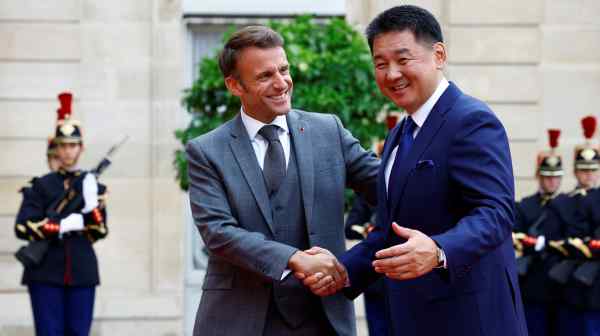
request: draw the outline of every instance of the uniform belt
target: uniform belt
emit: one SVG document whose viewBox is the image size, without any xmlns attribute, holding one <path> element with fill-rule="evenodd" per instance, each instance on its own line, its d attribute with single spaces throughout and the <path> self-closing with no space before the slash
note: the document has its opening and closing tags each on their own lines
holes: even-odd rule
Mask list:
<svg viewBox="0 0 600 336">
<path fill-rule="evenodd" d="M 70 232 L 63 233 L 61 236 L 61 238 L 62 240 L 75 237 L 83 236 L 83 231 L 68 231 Z"/>
</svg>

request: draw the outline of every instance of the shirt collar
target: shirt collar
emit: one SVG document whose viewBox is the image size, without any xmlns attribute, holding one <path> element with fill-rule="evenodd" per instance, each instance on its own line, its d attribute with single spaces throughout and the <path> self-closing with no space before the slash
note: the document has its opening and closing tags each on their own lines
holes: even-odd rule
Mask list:
<svg viewBox="0 0 600 336">
<path fill-rule="evenodd" d="M 256 136 L 262 127 L 268 124 L 266 124 L 253 118 L 244 112 L 243 106 L 240 111 L 242 121 L 248 133 L 250 140 L 254 140 Z M 286 115 L 280 115 L 275 118 L 270 124 L 279 126 L 281 128 L 287 133 L 289 132 L 287 122 Z"/>
<path fill-rule="evenodd" d="M 436 89 L 426 102 L 414 113 L 411 116 L 416 125 L 420 128 L 422 127 L 425 121 L 436 103 L 449 85 L 449 82 L 443 76 Z"/>
</svg>

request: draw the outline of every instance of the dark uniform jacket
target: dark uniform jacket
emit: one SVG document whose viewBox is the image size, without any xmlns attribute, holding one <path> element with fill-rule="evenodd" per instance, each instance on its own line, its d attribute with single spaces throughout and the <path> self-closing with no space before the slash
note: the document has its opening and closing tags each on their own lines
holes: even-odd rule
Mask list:
<svg viewBox="0 0 600 336">
<path fill-rule="evenodd" d="M 553 225 L 559 225 L 561 228 L 563 239 L 575 237 L 583 237 L 589 230 L 589 225 L 582 216 L 582 205 L 587 192 L 583 189 L 578 188 L 568 194 L 560 194 L 549 206 L 549 220 L 553 222 Z M 583 286 L 579 284 L 571 277 L 568 282 L 564 286 L 562 290 L 562 295 L 567 304 L 573 308 L 581 309 L 585 307 L 586 303 L 585 292 Z M 571 255 L 569 259 L 578 259 L 577 256 Z"/>
<path fill-rule="evenodd" d="M 516 218 L 514 231 L 524 233 L 534 237 L 545 236 L 546 241 L 562 239 L 562 235 L 560 229 L 560 225 L 555 221 L 549 220 L 548 212 L 546 206 L 554 201 L 551 199 L 544 199 L 539 192 L 535 194 L 524 198 L 520 202 L 516 203 Z M 520 286 L 524 302 L 543 303 L 549 303 L 557 301 L 560 297 L 559 285 L 548 278 L 547 273 L 552 266 L 559 261 L 559 256 L 543 251 L 540 253 L 536 253 L 526 275 L 520 277 Z"/>
<path fill-rule="evenodd" d="M 42 226 L 49 221 L 59 223 L 61 219 L 67 217 L 68 213 L 58 215 L 52 214 L 49 210 L 63 194 L 70 184 L 74 183 L 76 191 L 81 192 L 81 184 L 86 173 L 80 171 L 74 172 L 68 172 L 62 170 L 31 180 L 31 187 L 22 188 L 23 200 L 16 219 L 15 228 L 15 233 L 18 238 L 29 241 L 40 240 L 50 240 L 49 249 L 40 265 L 32 268 L 26 267 L 23 274 L 22 283 L 27 284 L 34 282 L 57 285 L 76 286 L 93 286 L 99 284 L 97 259 L 91 243 L 106 236 L 108 232 L 106 225 L 106 211 L 105 206 L 106 188 L 103 184 L 98 184 L 99 206 L 83 216 L 84 220 L 84 231 L 69 232 L 60 237 L 56 234 L 50 234 L 42 230 Z"/>
<path fill-rule="evenodd" d="M 586 197 L 582 200 L 582 214 L 589 225 L 589 229 L 584 235 L 596 240 L 600 240 L 600 189 L 596 188 L 588 192 Z M 593 285 L 585 290 L 586 306 L 587 309 L 600 310 L 600 272 L 595 278 Z M 600 251 L 597 250 L 593 251 L 593 262 L 600 263 Z"/>
</svg>

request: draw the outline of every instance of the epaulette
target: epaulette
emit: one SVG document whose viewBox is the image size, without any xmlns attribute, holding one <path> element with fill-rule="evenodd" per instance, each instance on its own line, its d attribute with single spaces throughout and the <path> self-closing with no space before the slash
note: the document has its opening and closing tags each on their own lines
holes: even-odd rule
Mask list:
<svg viewBox="0 0 600 336">
<path fill-rule="evenodd" d="M 578 195 L 585 196 L 587 195 L 587 190 L 583 188 L 576 188 L 576 189 L 569 193 L 569 197 L 574 197 Z"/>
<path fill-rule="evenodd" d="M 522 199 L 518 204 L 522 211 L 526 213 L 530 213 L 538 211 L 540 209 L 541 205 L 539 194 L 534 194 L 536 195 L 529 196 Z"/>
<path fill-rule="evenodd" d="M 18 190 L 19 193 L 23 193 L 26 189 L 28 189 L 32 188 L 34 183 L 35 183 L 38 178 L 36 177 L 34 177 L 30 180 L 24 185 L 20 188 Z"/>
</svg>

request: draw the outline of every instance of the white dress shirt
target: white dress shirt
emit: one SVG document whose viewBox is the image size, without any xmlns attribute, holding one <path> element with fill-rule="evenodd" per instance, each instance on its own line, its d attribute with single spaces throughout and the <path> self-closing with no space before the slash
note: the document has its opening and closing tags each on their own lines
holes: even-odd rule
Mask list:
<svg viewBox="0 0 600 336">
<path fill-rule="evenodd" d="M 415 138 L 425 122 L 430 113 L 432 109 L 439 99 L 443 93 L 449 85 L 448 81 L 443 77 L 433 94 L 429 98 L 417 111 L 409 116 L 412 118 L 416 125 L 415 129 L 413 133 L 413 139 Z M 393 166 L 398 148 L 396 145 L 392 151 L 386 164 L 385 169 L 385 178 L 386 192 L 388 192 L 390 186 L 388 186 L 392 168 Z"/>
<path fill-rule="evenodd" d="M 269 144 L 267 140 L 263 136 L 258 133 L 263 126 L 268 125 L 251 117 L 243 111 L 242 107 L 240 113 L 242 121 L 247 131 L 259 165 L 262 171 L 264 165 L 264 161 Z M 278 133 L 279 131 L 279 139 L 282 145 L 286 163 L 286 169 L 288 165 L 290 157 L 290 135 L 286 117 L 284 114 L 276 117 L 270 124 L 279 126 Z M 291 269 L 285 269 L 281 277 L 281 282 L 291 273 Z"/>
<path fill-rule="evenodd" d="M 258 133 L 263 126 L 268 125 L 253 118 L 246 114 L 242 107 L 241 112 L 241 119 L 247 131 L 259 165 L 261 169 L 263 169 L 265 156 L 269 143 L 263 136 Z M 279 139 L 282 145 L 286 163 L 286 168 L 289 163 L 290 155 L 290 135 L 285 114 L 276 117 L 270 124 L 279 126 L 278 133 L 279 131 Z"/>
</svg>

